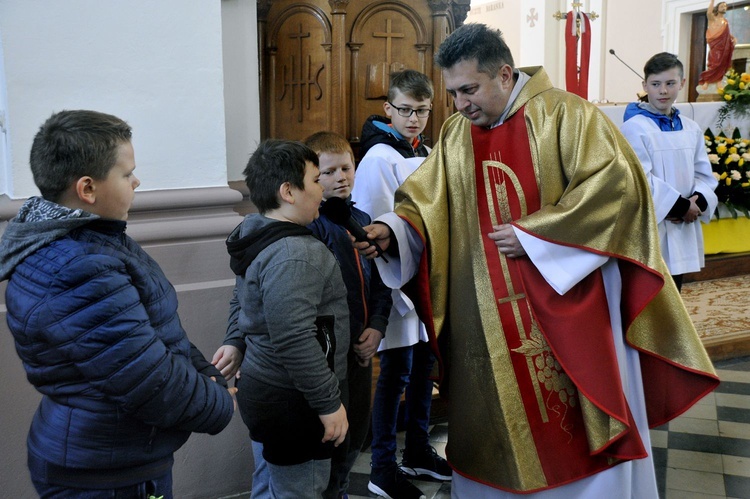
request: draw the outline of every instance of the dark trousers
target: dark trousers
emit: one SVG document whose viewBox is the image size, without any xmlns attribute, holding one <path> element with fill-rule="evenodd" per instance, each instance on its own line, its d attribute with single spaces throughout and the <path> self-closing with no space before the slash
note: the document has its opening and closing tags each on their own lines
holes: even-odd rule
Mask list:
<svg viewBox="0 0 750 499">
<path fill-rule="evenodd" d="M 433 383 L 429 378 L 435 359 L 427 343 L 419 342 L 413 346 L 391 349 L 380 352 L 380 373 L 377 381 L 372 413 L 372 468 L 382 469 L 396 463 L 397 444 L 396 440 L 398 413 L 401 396 L 406 390 L 404 419 L 406 431 L 406 449 L 410 452 L 419 452 L 429 446 L 429 436 L 428 432 Z"/>
<path fill-rule="evenodd" d="M 342 399 L 346 399 L 347 418 L 349 423 L 349 430 L 345 442 L 333 451 L 331 466 L 331 478 L 329 485 L 324 494 L 324 498 L 337 499 L 348 490 L 350 472 L 362 448 L 369 431 L 370 419 L 372 376 L 372 363 L 365 367 L 358 365 L 354 352 L 350 350 L 348 358 L 347 377 L 345 384 L 346 390 L 342 385 Z"/>
</svg>

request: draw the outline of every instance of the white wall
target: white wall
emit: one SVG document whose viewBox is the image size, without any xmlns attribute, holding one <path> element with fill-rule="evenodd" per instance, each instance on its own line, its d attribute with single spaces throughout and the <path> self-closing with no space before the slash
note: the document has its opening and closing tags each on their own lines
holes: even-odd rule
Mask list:
<svg viewBox="0 0 750 499">
<path fill-rule="evenodd" d="M 705 12 L 709 0 L 663 0 L 659 2 L 652 0 L 582 0 L 584 12 L 597 12 L 600 17 L 592 21 L 592 48 L 590 66 L 589 100 L 615 102 L 629 102 L 635 100 L 637 93 L 642 90 L 641 79 L 610 53 L 610 48 L 628 65 L 640 74 L 646 60 L 658 52 L 669 51 L 676 54 L 687 65 L 690 55 L 690 24 L 692 13 Z M 502 30 L 518 66 L 544 65 L 555 86 L 565 89 L 565 50 L 563 29 L 566 22 L 555 20 L 553 13 L 571 11 L 571 2 L 564 0 L 473 0 L 467 22 L 482 22 Z M 687 100 L 686 88 L 680 95 L 677 102 Z M 730 6 L 742 0 L 728 0 Z"/>
<path fill-rule="evenodd" d="M 2 30 L 0 30 L 0 193 L 7 191 L 7 176 L 11 161 L 10 150 L 7 131 L 8 129 L 7 100 L 6 91 L 3 44 Z"/>
<path fill-rule="evenodd" d="M 7 187 L 1 193 L 15 199 L 37 194 L 28 165 L 30 144 L 40 124 L 55 111 L 83 108 L 112 113 L 124 119 L 133 127 L 137 169 L 143 191 L 197 187 L 226 186 L 227 180 L 220 2 L 201 0 L 127 0 L 68 0 L 64 2 L 47 0 L 3 0 L 0 4 L 0 19 L 7 88 L 7 120 L 10 124 L 11 165 L 6 165 Z"/>
<path fill-rule="evenodd" d="M 256 0 L 222 0 L 224 83 L 224 92 L 226 115 L 226 137 L 228 180 L 232 181 L 244 179 L 242 173 L 250 155 L 255 149 L 260 140 L 259 74 Z"/>
<path fill-rule="evenodd" d="M 520 16 L 521 8 L 519 0 L 471 0 L 471 8 L 464 23 L 482 23 L 500 30 L 504 39 L 511 51 L 516 66 L 526 65 L 521 62 L 521 31 Z"/>
</svg>

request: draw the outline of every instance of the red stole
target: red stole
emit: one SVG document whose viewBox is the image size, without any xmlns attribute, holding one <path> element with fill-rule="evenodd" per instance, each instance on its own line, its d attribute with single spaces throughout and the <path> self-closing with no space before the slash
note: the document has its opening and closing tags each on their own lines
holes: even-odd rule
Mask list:
<svg viewBox="0 0 750 499">
<path fill-rule="evenodd" d="M 601 271 L 595 271 L 563 296 L 557 295 L 527 257 L 509 259 L 499 253 L 493 241 L 485 237 L 483 241 L 487 264 L 510 357 L 538 454 L 548 483 L 559 484 L 584 477 L 617 463 L 609 458 L 624 459 L 644 458 L 646 454 L 622 390 Z M 501 126 L 491 130 L 472 126 L 479 219 L 481 234 L 493 233 L 492 225 L 508 223 L 540 210 L 540 197 L 528 143 L 520 138 L 527 136 L 523 108 Z M 590 449 L 586 435 L 579 394 L 584 395 L 602 411 L 629 427 L 599 449 Z"/>
</svg>

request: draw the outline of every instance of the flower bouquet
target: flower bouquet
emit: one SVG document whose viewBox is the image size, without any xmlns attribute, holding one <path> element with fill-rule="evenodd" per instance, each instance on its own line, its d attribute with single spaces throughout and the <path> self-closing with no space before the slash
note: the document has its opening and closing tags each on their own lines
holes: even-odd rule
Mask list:
<svg viewBox="0 0 750 499">
<path fill-rule="evenodd" d="M 723 132 L 716 136 L 708 128 L 704 137 L 709 160 L 712 167 L 713 174 L 719 183 L 715 191 L 717 195 L 719 202 L 724 204 L 733 217 L 737 218 L 739 211 L 750 219 L 750 140 L 741 138 L 739 130 L 735 128 L 731 138 L 725 136 Z M 718 209 L 715 216 L 719 217 Z"/>
<path fill-rule="evenodd" d="M 725 75 L 726 85 L 716 91 L 723 97 L 726 104 L 719 109 L 717 123 L 719 127 L 722 127 L 723 123 L 728 117 L 743 118 L 750 116 L 750 73 L 743 73 L 739 74 L 734 69 L 730 69 Z"/>
</svg>

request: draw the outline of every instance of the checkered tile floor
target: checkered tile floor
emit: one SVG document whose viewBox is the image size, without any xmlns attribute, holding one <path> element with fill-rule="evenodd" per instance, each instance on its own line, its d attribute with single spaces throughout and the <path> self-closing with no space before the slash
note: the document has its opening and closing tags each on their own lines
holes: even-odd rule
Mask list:
<svg viewBox="0 0 750 499">
<path fill-rule="evenodd" d="M 722 382 L 717 389 L 682 416 L 663 426 L 651 431 L 653 449 L 660 495 L 664 499 L 750 498 L 750 356 L 738 359 L 717 362 L 716 367 Z M 369 471 L 370 453 L 365 452 L 358 459 L 353 470 L 349 495 L 350 499 L 374 498 L 367 490 Z M 450 499 L 450 483 L 413 481 L 429 499 Z M 447 436 L 447 425 L 439 424 L 431 428 L 432 445 L 443 455 Z M 403 434 L 399 434 L 399 448 L 403 448 Z"/>
</svg>

